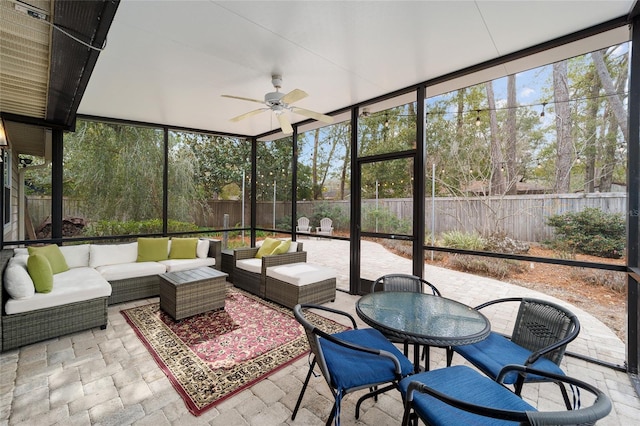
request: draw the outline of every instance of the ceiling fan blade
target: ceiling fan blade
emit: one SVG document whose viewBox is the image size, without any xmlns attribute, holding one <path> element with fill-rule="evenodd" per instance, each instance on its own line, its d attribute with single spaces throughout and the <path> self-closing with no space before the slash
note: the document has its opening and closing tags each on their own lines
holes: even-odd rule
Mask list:
<svg viewBox="0 0 640 426">
<path fill-rule="evenodd" d="M 278 113 L 277 116 L 279 122 L 282 130 L 285 135 L 289 135 L 293 133 L 293 129 L 287 117 L 282 113 Z"/>
<path fill-rule="evenodd" d="M 264 100 L 260 100 L 256 99 L 242 97 L 230 95 L 221 95 L 221 97 L 225 97 L 227 98 L 243 100 L 257 103 L 264 104 Z"/>
<path fill-rule="evenodd" d="M 254 115 L 256 115 L 264 111 L 269 110 L 269 108 L 262 108 L 260 109 L 259 109 L 248 112 L 236 117 L 230 119 L 230 121 L 235 122 L 245 119 Z"/>
<path fill-rule="evenodd" d="M 295 89 L 285 95 L 281 98 L 281 101 L 287 104 L 290 104 L 305 98 L 309 95 L 307 93 L 299 89 Z"/>
<path fill-rule="evenodd" d="M 333 117 L 315 112 L 313 111 L 297 107 L 291 107 L 292 112 L 323 122 L 329 124 L 333 123 Z"/>
</svg>

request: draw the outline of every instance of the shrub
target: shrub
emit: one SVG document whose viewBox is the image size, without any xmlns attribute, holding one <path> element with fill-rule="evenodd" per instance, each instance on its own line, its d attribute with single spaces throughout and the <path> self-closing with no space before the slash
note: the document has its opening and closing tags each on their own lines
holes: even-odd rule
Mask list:
<svg viewBox="0 0 640 426">
<path fill-rule="evenodd" d="M 377 232 L 388 233 L 411 234 L 412 230 L 412 223 L 407 220 L 401 220 L 393 212 L 386 208 L 376 208 L 365 207 L 362 212 L 362 228 L 367 230 L 376 231 L 376 220 L 377 222 Z"/>
<path fill-rule="evenodd" d="M 573 268 L 572 277 L 585 283 L 594 286 L 601 286 L 612 290 L 618 293 L 625 293 L 627 288 L 627 277 L 625 273 L 613 271 L 582 268 Z"/>
<path fill-rule="evenodd" d="M 279 218 L 277 223 L 276 224 L 276 229 L 288 231 L 292 230 L 291 229 L 291 217 L 290 215 L 286 215 L 280 218 Z"/>
<path fill-rule="evenodd" d="M 623 255 L 625 244 L 625 223 L 621 215 L 617 214 L 605 213 L 595 208 L 587 208 L 580 212 L 569 212 L 564 214 L 551 216 L 547 220 L 547 224 L 555 229 L 557 239 L 551 243 L 555 246 L 561 246 L 565 251 L 567 247 L 577 252 L 585 254 L 608 258 L 619 258 Z"/>
<path fill-rule="evenodd" d="M 478 233 L 470 232 L 472 233 L 454 230 L 446 232 L 441 235 L 441 245 L 445 247 L 469 250 L 482 250 L 486 247 L 486 242 Z"/>
<path fill-rule="evenodd" d="M 321 219 L 326 217 L 332 219 L 332 225 L 335 231 L 347 228 L 349 223 L 348 216 L 345 215 L 340 207 L 325 202 L 314 204 L 312 217 L 309 217 L 311 226 L 319 226 Z"/>
<path fill-rule="evenodd" d="M 517 273 L 521 273 L 525 271 L 525 263 L 517 261 L 505 259 L 499 259 L 466 255 L 456 255 L 450 258 L 449 263 L 454 269 L 475 274 L 487 276 L 501 280 Z"/>
<path fill-rule="evenodd" d="M 110 236 L 129 235 L 162 233 L 162 221 L 159 219 L 152 219 L 143 221 L 129 221 L 123 222 L 115 220 L 111 221 L 106 220 L 102 220 L 90 223 L 85 227 L 83 232 L 85 236 Z M 172 220 L 168 220 L 168 228 L 173 232 L 189 232 L 199 230 L 198 226 L 192 223 L 182 222 Z"/>
</svg>

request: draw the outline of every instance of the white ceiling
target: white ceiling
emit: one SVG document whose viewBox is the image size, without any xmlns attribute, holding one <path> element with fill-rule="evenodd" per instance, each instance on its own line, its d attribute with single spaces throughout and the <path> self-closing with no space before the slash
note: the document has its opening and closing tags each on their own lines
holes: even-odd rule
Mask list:
<svg viewBox="0 0 640 426">
<path fill-rule="evenodd" d="M 278 121 L 269 111 L 236 123 L 230 122 L 230 118 L 260 107 L 259 104 L 220 97 L 224 94 L 260 99 L 272 90 L 271 73 L 283 74 L 283 93 L 299 87 L 310 95 L 294 105 L 323 113 L 331 112 L 583 29 L 628 14 L 635 0 L 549 1 L 160 1 L 122 0 L 109 33 L 106 48 L 101 54 L 77 113 L 245 135 L 255 135 L 279 128 Z M 625 28 L 609 37 L 611 44 L 629 39 Z M 290 114 L 292 123 L 304 121 L 306 117 Z M 503 67 L 497 73 L 509 73 L 515 70 Z M 529 61 L 518 66 L 536 66 Z"/>
</svg>

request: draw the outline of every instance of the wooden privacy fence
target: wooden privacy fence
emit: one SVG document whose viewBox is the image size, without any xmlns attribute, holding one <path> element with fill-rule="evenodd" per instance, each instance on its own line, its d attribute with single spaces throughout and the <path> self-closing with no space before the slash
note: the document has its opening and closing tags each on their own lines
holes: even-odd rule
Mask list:
<svg viewBox="0 0 640 426">
<path fill-rule="evenodd" d="M 501 233 L 518 240 L 532 242 L 541 242 L 553 237 L 553 228 L 546 226 L 547 217 L 568 212 L 578 212 L 588 208 L 597 208 L 605 212 L 625 214 L 627 204 L 627 193 L 593 193 L 584 194 L 522 195 L 495 197 L 440 197 L 425 199 L 425 223 L 426 229 L 438 235 L 444 232 L 455 230 L 470 232 L 476 231 L 484 235 Z M 223 225 L 224 215 L 229 214 L 229 227 L 240 227 L 242 223 L 242 201 L 222 200 L 213 200 L 208 203 L 208 209 L 194 212 L 194 221 L 200 226 L 221 229 Z M 256 214 L 258 227 L 272 228 L 275 208 L 276 227 L 286 220 L 290 222 L 291 202 L 259 202 L 257 204 Z M 374 209 L 377 201 L 378 209 L 384 209 L 401 220 L 413 222 L 413 204 L 411 199 L 379 199 L 377 200 L 362 200 L 363 208 Z M 349 201 L 305 201 L 297 203 L 298 216 L 313 216 L 315 204 L 325 204 L 333 210 L 340 210 L 342 215 L 344 231 L 348 230 Z M 50 197 L 28 197 L 28 207 L 35 227 L 50 214 Z M 64 215 L 82 217 L 82 204 L 79 200 L 64 199 Z M 245 227 L 250 226 L 250 202 L 245 204 Z"/>
</svg>

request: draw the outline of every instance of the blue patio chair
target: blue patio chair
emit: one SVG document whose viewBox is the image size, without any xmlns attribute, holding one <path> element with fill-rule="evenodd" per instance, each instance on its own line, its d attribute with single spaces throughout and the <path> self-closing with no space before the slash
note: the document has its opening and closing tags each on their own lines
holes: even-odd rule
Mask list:
<svg viewBox="0 0 640 426">
<path fill-rule="evenodd" d="M 426 280 L 413 275 L 403 274 L 388 274 L 378 278 L 371 286 L 371 293 L 377 290 L 388 291 L 405 291 L 409 292 L 424 293 L 426 289 L 433 294 L 440 297 L 441 293 L 435 286 Z M 404 346 L 404 354 L 408 357 L 409 346 L 408 342 L 388 337 L 393 343 L 402 343 Z M 429 348 L 425 346 L 422 353 L 422 359 L 428 363 L 427 356 Z M 416 359 L 414 364 L 418 365 L 418 360 Z"/>
<path fill-rule="evenodd" d="M 476 307 L 479 310 L 498 303 L 519 302 L 519 307 L 512 335 L 507 337 L 492 331 L 487 339 L 475 344 L 454 347 L 447 350 L 447 366 L 451 365 L 453 350 L 490 377 L 495 379 L 505 365 L 512 364 L 522 365 L 558 375 L 565 374 L 559 366 L 568 343 L 576 338 L 580 330 L 579 320 L 573 313 L 563 307 L 551 302 L 530 298 L 505 298 L 487 302 Z M 524 382 L 550 381 L 547 377 L 541 377 L 534 375 L 525 375 L 512 372 L 505 377 L 504 383 L 514 385 L 515 393 L 520 395 Z M 560 388 L 566 405 L 570 407 L 569 397 L 562 382 L 556 382 Z"/>
<path fill-rule="evenodd" d="M 523 425 L 589 425 L 608 415 L 611 410 L 611 403 L 608 397 L 598 389 L 584 382 L 565 376 L 516 365 L 505 366 L 494 381 L 467 366 L 460 365 L 421 373 L 403 379 L 399 384 L 405 407 L 402 424 L 406 425 L 417 416 L 428 425 L 471 425 L 475 426 L 509 424 L 516 422 Z M 588 407 L 582 407 L 580 392 L 576 392 L 576 403 L 566 411 L 540 411 L 503 386 L 502 381 L 505 377 L 512 374 L 519 375 L 533 375 L 546 378 L 550 381 L 561 382 L 592 394 L 596 397 Z"/>
<path fill-rule="evenodd" d="M 370 392 L 360 398 L 356 405 L 356 419 L 359 418 L 360 405 L 366 399 L 395 388 L 400 380 L 413 372 L 413 365 L 401 352 L 378 331 L 374 329 L 358 329 L 354 318 L 345 312 L 319 305 L 299 304 L 294 307 L 294 317 L 304 327 L 311 350 L 310 368 L 302 388 L 292 415 L 292 421 L 295 418 L 316 363 L 319 367 L 325 380 L 334 396 L 335 400 L 331 413 L 326 423 L 328 426 L 335 418 L 335 425 L 340 426 L 340 406 L 342 398 L 350 392 L 369 388 Z M 350 320 L 353 329 L 333 334 L 329 334 L 321 330 L 304 316 L 308 309 L 319 310 L 343 316 Z"/>
</svg>

